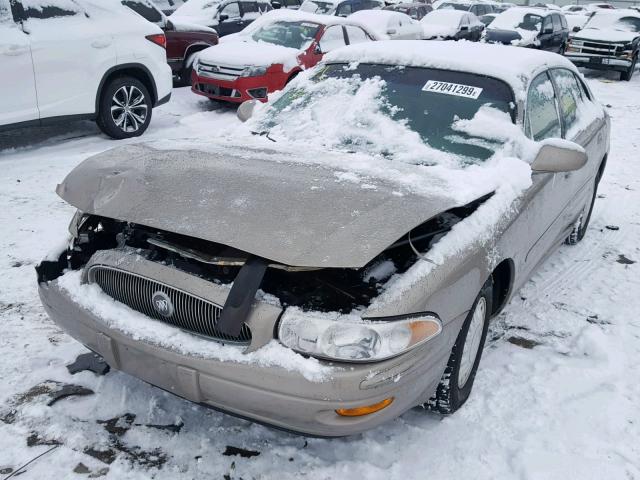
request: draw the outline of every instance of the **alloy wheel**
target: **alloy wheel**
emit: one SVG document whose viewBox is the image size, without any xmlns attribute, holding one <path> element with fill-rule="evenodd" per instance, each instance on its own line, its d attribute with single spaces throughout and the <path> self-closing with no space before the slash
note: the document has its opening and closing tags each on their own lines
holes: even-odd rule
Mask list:
<svg viewBox="0 0 640 480">
<path fill-rule="evenodd" d="M 145 96 L 143 92 L 135 86 L 131 85 L 126 85 L 121 87 L 114 93 L 111 103 L 111 115 L 115 125 L 124 132 L 129 133 L 137 132 L 146 121 L 148 113 L 148 108 L 145 101 Z"/>
</svg>

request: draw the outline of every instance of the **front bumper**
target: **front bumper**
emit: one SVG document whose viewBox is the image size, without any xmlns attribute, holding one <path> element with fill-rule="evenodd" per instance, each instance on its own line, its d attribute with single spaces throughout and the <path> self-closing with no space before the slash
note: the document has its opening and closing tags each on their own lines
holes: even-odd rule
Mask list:
<svg viewBox="0 0 640 480">
<path fill-rule="evenodd" d="M 608 70 L 625 71 L 629 69 L 632 63 L 632 59 L 626 59 L 610 56 L 599 56 L 574 53 L 567 51 L 565 54 L 566 58 L 572 62 L 577 66 L 593 69 L 602 70 Z"/>
<path fill-rule="evenodd" d="M 267 94 L 275 91 L 280 90 L 285 86 L 288 77 L 284 74 L 272 73 L 254 77 L 239 77 L 234 80 L 226 80 L 216 79 L 199 75 L 194 71 L 192 74 L 192 91 L 197 94 L 201 95 L 214 99 L 237 103 L 241 103 L 248 100 L 257 99 L 261 101 L 267 101 Z"/>
<path fill-rule="evenodd" d="M 445 331 L 422 347 L 397 358 L 373 364 L 339 364 L 325 381 L 310 381 L 300 373 L 288 371 L 283 368 L 232 362 L 186 355 L 133 338 L 118 330 L 110 328 L 94 314 L 75 302 L 53 281 L 39 283 L 39 294 L 48 315 L 73 337 L 103 357 L 109 365 L 184 398 L 239 416 L 287 430 L 318 436 L 344 436 L 358 433 L 379 425 L 426 401 L 434 392 L 443 372 L 449 355 L 447 335 Z M 383 410 L 361 417 L 341 417 L 334 412 L 339 408 L 353 408 L 377 403 L 389 397 L 394 397 L 393 403 Z M 462 318 L 449 324 L 449 328 L 462 322 Z"/>
</svg>

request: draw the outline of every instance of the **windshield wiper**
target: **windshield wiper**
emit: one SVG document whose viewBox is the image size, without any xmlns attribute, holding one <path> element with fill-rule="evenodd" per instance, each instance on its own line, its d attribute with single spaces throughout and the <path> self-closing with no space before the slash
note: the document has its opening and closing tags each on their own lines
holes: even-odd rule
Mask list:
<svg viewBox="0 0 640 480">
<path fill-rule="evenodd" d="M 263 136 L 275 143 L 277 142 L 275 139 L 269 136 L 270 132 L 267 130 L 259 132 L 254 131 L 250 131 L 252 135 Z"/>
</svg>

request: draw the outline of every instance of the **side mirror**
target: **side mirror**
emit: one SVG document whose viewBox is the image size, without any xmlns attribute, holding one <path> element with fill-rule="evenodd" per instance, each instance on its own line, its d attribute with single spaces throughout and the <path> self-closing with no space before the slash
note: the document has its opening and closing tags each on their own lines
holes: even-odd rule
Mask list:
<svg viewBox="0 0 640 480">
<path fill-rule="evenodd" d="M 467 25 L 462 26 L 460 27 L 460 31 L 467 31 L 469 30 L 469 26 Z"/>
<path fill-rule="evenodd" d="M 582 29 L 578 26 L 574 26 L 572 30 L 575 33 L 579 32 Z"/>
<path fill-rule="evenodd" d="M 254 109 L 258 102 L 257 100 L 247 100 L 238 107 L 237 114 L 238 119 L 243 123 L 250 119 L 252 116 Z"/>
<path fill-rule="evenodd" d="M 540 173 L 549 173 L 568 172 L 578 170 L 584 166 L 587 162 L 588 158 L 583 148 L 575 143 L 563 140 L 559 141 L 543 141 L 541 146 L 535 159 L 531 165 L 533 172 Z"/>
<path fill-rule="evenodd" d="M 274 9 L 278 9 L 282 8 L 282 4 L 280 2 L 276 1 L 272 1 L 271 4 L 272 8 Z"/>
<path fill-rule="evenodd" d="M 175 31 L 175 27 L 173 23 L 168 19 L 167 18 L 164 26 L 164 30 L 167 31 Z"/>
<path fill-rule="evenodd" d="M 544 34 L 549 34 L 553 33 L 553 27 L 546 27 L 543 31 Z"/>
<path fill-rule="evenodd" d="M 395 35 L 397 34 L 397 30 L 393 28 L 391 28 L 386 31 L 387 36 L 388 35 Z"/>
<path fill-rule="evenodd" d="M 229 16 L 226 14 L 220 14 L 219 18 L 219 22 L 223 22 L 229 19 Z"/>
<path fill-rule="evenodd" d="M 322 55 L 323 53 L 322 49 L 319 43 L 316 43 L 313 50 L 314 54 L 318 55 Z"/>
</svg>

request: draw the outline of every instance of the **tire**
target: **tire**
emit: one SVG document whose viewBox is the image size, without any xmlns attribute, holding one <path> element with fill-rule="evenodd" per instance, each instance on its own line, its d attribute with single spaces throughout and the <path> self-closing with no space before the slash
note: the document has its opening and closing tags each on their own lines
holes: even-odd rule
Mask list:
<svg viewBox="0 0 640 480">
<path fill-rule="evenodd" d="M 570 245 L 577 245 L 584 237 L 588 227 L 597 195 L 598 186 L 603 173 L 603 168 L 602 166 L 596 176 L 593 194 L 590 202 L 586 216 L 581 215 L 569 236 L 565 239 L 565 244 Z"/>
<path fill-rule="evenodd" d="M 625 81 L 630 81 L 635 71 L 638 55 L 636 55 L 633 60 L 632 64 L 627 71 L 621 72 L 620 76 L 620 80 Z"/>
<path fill-rule="evenodd" d="M 485 342 L 492 310 L 493 286 L 492 279 L 489 278 L 477 296 L 461 329 L 452 350 L 447 366 L 434 395 L 426 405 L 427 409 L 443 414 L 451 414 L 458 410 L 468 399 L 473 385 Z M 475 332 L 475 336 L 469 337 L 469 332 Z M 465 356 L 466 353 L 474 356 Z"/>
<path fill-rule="evenodd" d="M 194 52 L 185 58 L 182 70 L 180 72 L 179 77 L 176 82 L 176 86 L 180 87 L 187 86 L 191 86 L 191 77 L 193 69 L 192 67 L 195 57 L 198 52 Z"/>
<path fill-rule="evenodd" d="M 560 48 L 558 53 L 563 56 L 565 55 L 566 49 L 566 45 L 567 44 L 563 43 Z"/>
<path fill-rule="evenodd" d="M 147 89 L 142 82 L 132 77 L 122 76 L 113 79 L 103 89 L 99 106 L 98 118 L 96 122 L 99 128 L 107 135 L 115 139 L 125 139 L 142 135 L 148 127 L 152 116 L 152 99 Z"/>
</svg>

